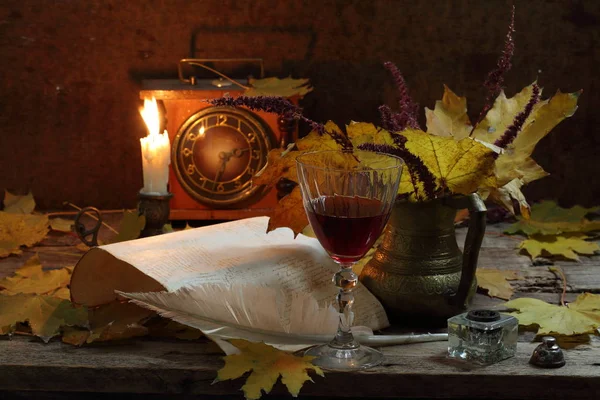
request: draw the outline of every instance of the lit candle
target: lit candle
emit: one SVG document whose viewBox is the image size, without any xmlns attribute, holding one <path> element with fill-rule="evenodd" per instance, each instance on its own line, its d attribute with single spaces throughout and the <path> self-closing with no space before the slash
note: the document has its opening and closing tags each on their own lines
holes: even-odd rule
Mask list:
<svg viewBox="0 0 600 400">
<path fill-rule="evenodd" d="M 168 193 L 167 188 L 169 170 L 168 166 L 170 162 L 170 145 L 167 131 L 165 130 L 163 134 L 159 133 L 160 126 L 158 109 L 155 97 L 151 100 L 145 99 L 143 107 L 140 112 L 147 126 L 149 132 L 148 136 L 140 139 L 142 156 L 144 188 L 140 192 L 148 194 L 158 194 L 163 195 Z"/>
</svg>

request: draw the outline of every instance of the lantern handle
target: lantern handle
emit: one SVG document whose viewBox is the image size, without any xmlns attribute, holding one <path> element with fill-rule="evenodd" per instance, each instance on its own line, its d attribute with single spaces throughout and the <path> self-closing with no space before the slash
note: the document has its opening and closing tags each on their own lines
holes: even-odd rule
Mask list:
<svg viewBox="0 0 600 400">
<path fill-rule="evenodd" d="M 260 67 L 260 79 L 264 78 L 264 60 L 261 58 L 240 58 L 218 59 L 208 59 L 184 58 L 179 61 L 178 66 L 178 76 L 180 81 L 188 84 L 195 85 L 197 81 L 196 76 L 185 77 L 183 73 L 183 67 L 186 65 L 198 66 L 216 74 L 234 84 L 245 90 L 249 88 L 232 78 L 220 72 L 213 68 L 206 65 L 207 62 L 250 62 L 257 63 Z"/>
</svg>

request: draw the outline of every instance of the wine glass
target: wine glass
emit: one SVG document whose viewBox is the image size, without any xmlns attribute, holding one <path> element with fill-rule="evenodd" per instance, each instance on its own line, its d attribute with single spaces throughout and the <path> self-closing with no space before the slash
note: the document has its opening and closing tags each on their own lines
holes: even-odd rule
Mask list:
<svg viewBox="0 0 600 400">
<path fill-rule="evenodd" d="M 383 355 L 379 351 L 359 344 L 352 335 L 351 328 L 353 321 L 352 307 L 354 300 L 353 291 L 358 283 L 358 276 L 352 271 L 352 266 L 364 256 L 381 234 L 390 216 L 397 193 L 404 162 L 400 158 L 380 153 L 363 151 L 345 152 L 332 150 L 307 153 L 296 158 L 298 181 L 301 189 L 304 207 L 311 226 L 318 240 L 331 257 L 341 268 L 333 277 L 333 283 L 340 289 L 337 298 L 337 305 L 340 315 L 337 333 L 330 343 L 308 349 L 306 355 L 316 356 L 315 364 L 327 369 L 344 371 L 362 369 L 377 365 L 383 360 Z"/>
</svg>

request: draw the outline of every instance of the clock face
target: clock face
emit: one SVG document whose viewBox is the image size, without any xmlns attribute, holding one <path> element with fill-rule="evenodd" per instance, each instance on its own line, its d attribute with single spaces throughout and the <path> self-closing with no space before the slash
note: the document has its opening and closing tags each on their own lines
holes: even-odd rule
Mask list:
<svg viewBox="0 0 600 400">
<path fill-rule="evenodd" d="M 227 207 L 246 200 L 256 194 L 261 188 L 252 185 L 251 178 L 266 165 L 267 155 L 274 141 L 272 133 L 266 124 L 260 122 L 259 118 L 247 110 L 224 107 L 209 107 L 194 114 L 182 125 L 173 142 L 172 151 L 172 164 L 178 180 L 189 195 L 199 201 L 215 207 Z"/>
</svg>

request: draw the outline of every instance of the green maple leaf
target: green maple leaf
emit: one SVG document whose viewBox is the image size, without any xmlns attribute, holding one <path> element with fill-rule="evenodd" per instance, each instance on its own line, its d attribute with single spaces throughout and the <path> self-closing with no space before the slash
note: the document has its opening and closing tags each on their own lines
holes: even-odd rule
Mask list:
<svg viewBox="0 0 600 400">
<path fill-rule="evenodd" d="M 34 335 L 38 336 L 47 343 L 53 337 L 60 334 L 61 327 L 66 326 L 85 326 L 88 322 L 88 310 L 84 307 L 76 307 L 69 301 L 47 296 L 31 294 L 18 294 L 10 296 L 0 296 L 0 334 L 5 335 L 13 332 L 19 323 L 28 323 Z"/>
<path fill-rule="evenodd" d="M 553 201 L 544 201 L 531 206 L 531 215 L 529 219 L 520 217 L 518 222 L 508 227 L 505 233 L 512 234 L 522 232 L 530 236 L 539 234 L 544 235 L 556 235 L 561 233 L 576 232 L 587 232 L 600 229 L 600 221 L 591 221 L 586 219 L 585 216 L 590 213 L 599 211 L 600 207 L 586 208 L 580 206 L 576 206 L 566 209 L 560 207 Z"/>
</svg>

